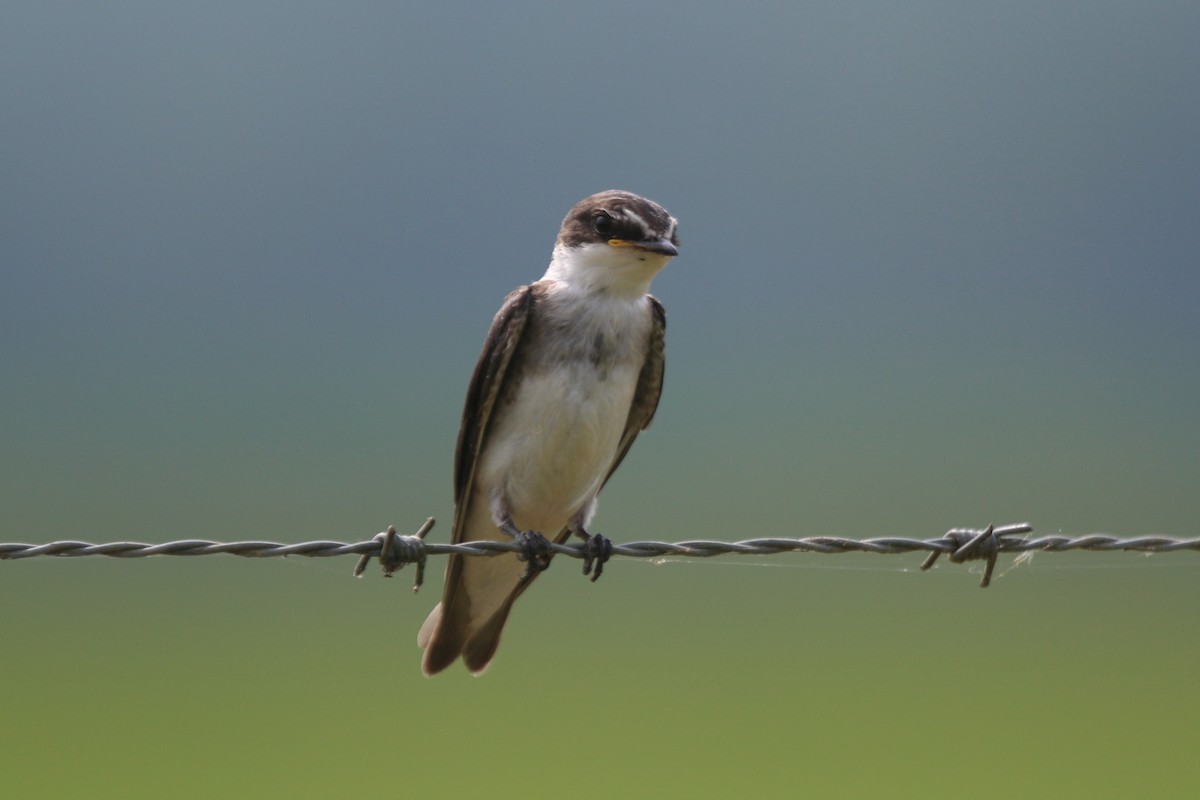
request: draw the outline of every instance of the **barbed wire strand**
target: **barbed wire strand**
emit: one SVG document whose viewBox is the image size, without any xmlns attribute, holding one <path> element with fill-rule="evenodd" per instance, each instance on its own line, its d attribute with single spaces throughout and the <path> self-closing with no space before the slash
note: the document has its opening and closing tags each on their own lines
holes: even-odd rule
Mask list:
<svg viewBox="0 0 1200 800">
<path fill-rule="evenodd" d="M 1006 553 L 1090 551 L 1160 553 L 1200 550 L 1200 538 L 1186 539 L 1157 536 L 1122 538 L 1104 534 L 1032 537 L 1033 527 L 1028 522 L 981 529 L 955 528 L 932 540 L 897 537 L 858 539 L 823 536 L 800 538 L 758 538 L 730 542 L 694 539 L 680 542 L 647 541 L 613 545 L 612 554 L 636 558 L 687 557 L 705 558 L 723 555 L 773 555 L 792 552 L 834 554 L 854 552 L 884 554 L 923 552 L 929 554 L 920 568 L 927 571 L 943 553 L 954 563 L 981 560 L 986 564 L 980 587 L 989 586 L 998 555 Z M 116 558 L 137 558 L 155 556 L 199 556 L 225 554 L 251 558 L 291 556 L 310 557 L 361 556 L 352 573 L 360 577 L 371 558 L 380 558 L 384 575 L 389 577 L 408 563 L 416 564 L 414 592 L 423 584 L 426 556 L 455 554 L 479 558 L 524 551 L 512 542 L 478 541 L 453 544 L 424 542 L 435 521 L 429 517 L 413 536 L 398 535 L 393 526 L 369 540 L 349 543 L 325 540 L 289 544 L 267 541 L 222 542 L 207 540 L 183 540 L 154 544 L 135 542 L 90 543 L 71 539 L 40 544 L 0 543 L 0 561 L 45 557 L 69 557 L 104 556 Z M 584 560 L 588 552 L 584 545 L 550 543 L 552 553 Z"/>
</svg>

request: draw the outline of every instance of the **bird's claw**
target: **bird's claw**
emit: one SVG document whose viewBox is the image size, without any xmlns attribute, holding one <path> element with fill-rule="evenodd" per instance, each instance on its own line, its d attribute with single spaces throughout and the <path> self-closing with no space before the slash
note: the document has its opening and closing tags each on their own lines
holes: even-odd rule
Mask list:
<svg viewBox="0 0 1200 800">
<path fill-rule="evenodd" d="M 604 564 L 608 561 L 612 554 L 613 544 L 607 537 L 597 534 L 581 534 L 585 540 L 583 547 L 583 574 L 586 576 L 590 574 L 592 583 L 596 581 L 602 573 Z"/>
<path fill-rule="evenodd" d="M 528 580 L 538 573 L 548 568 L 552 554 L 550 544 L 544 535 L 535 531 L 521 531 L 514 536 L 514 543 L 521 548 L 517 556 L 519 561 L 526 563 L 526 568 L 520 580 Z"/>
</svg>

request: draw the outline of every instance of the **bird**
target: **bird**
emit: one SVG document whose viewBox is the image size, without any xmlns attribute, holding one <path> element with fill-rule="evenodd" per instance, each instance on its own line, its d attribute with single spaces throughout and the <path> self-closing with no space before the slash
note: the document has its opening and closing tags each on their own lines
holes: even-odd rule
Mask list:
<svg viewBox="0 0 1200 800">
<path fill-rule="evenodd" d="M 649 293 L 651 281 L 679 251 L 676 219 L 657 203 L 628 191 L 608 190 L 581 199 L 564 217 L 544 277 L 511 292 L 495 315 L 468 386 L 455 454 L 453 542 L 515 541 L 521 552 L 489 557 L 449 556 L 442 598 L 421 627 L 417 643 L 423 648 L 422 671 L 428 677 L 443 671 L 461 657 L 469 673 L 481 675 L 493 660 L 512 605 L 550 563 L 549 537 L 559 544 L 576 534 L 585 544 L 584 574 L 598 579 L 612 549 L 611 540 L 588 531 L 597 507 L 598 494 L 655 414 L 663 387 L 666 314 L 660 301 Z"/>
</svg>

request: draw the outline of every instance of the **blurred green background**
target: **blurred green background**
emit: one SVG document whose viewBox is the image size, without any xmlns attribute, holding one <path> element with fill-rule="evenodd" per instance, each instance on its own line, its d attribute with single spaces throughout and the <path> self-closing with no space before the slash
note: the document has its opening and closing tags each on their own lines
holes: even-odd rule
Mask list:
<svg viewBox="0 0 1200 800">
<path fill-rule="evenodd" d="M 1200 473 L 1200 6 L 1195 3 L 587 3 L 7 3 L 0 23 L 0 541 L 367 538 L 390 523 L 411 531 L 429 514 L 449 536 L 451 455 L 463 391 L 491 315 L 509 289 L 541 276 L 561 215 L 585 194 L 625 187 L 662 202 L 680 219 L 684 253 L 654 283 L 669 313 L 667 385 L 658 418 L 606 490 L 596 528 L 619 541 L 772 535 L 935 536 L 950 527 L 1031 521 L 1040 533 L 1194 536 Z M 415 632 L 439 593 L 440 560 L 417 597 L 410 577 L 349 579 L 354 559 L 37 560 L 0 563 L 3 788 L 10 797 L 532 796 L 1179 797 L 1194 793 L 1200 559 L 1192 555 L 1039 555 L 978 590 L 978 571 L 947 564 L 919 574 L 920 557 L 796 556 L 680 562 L 615 561 L 595 586 L 564 560 L 519 605 L 490 673 L 421 678 Z"/>
</svg>

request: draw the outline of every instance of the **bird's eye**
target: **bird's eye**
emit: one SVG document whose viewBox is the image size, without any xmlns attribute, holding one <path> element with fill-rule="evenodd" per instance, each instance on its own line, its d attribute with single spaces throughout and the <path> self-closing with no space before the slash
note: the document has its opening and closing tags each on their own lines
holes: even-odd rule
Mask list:
<svg viewBox="0 0 1200 800">
<path fill-rule="evenodd" d="M 614 222 L 611 216 L 605 212 L 601 212 L 594 217 L 592 225 L 595 231 L 602 236 L 607 236 L 611 234 L 614 226 Z"/>
</svg>

